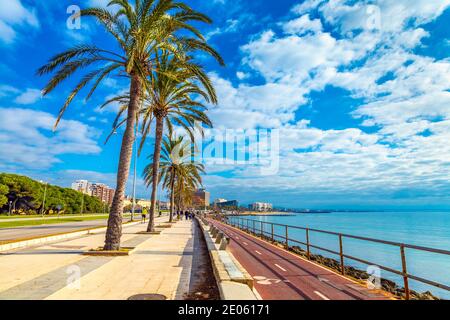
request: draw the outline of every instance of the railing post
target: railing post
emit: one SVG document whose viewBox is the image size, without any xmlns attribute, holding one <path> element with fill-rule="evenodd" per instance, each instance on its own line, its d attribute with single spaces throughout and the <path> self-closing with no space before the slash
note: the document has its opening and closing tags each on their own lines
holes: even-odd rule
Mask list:
<svg viewBox="0 0 450 320">
<path fill-rule="evenodd" d="M 271 223 L 271 234 L 272 244 L 274 241 L 274 225 L 275 224 Z"/>
<path fill-rule="evenodd" d="M 308 228 L 304 229 L 306 230 L 306 235 L 307 251 L 307 258 L 309 261 L 310 257 L 310 249 L 309 234 L 309 230 Z"/>
<path fill-rule="evenodd" d="M 288 227 L 289 226 L 285 225 L 285 237 L 286 241 L 285 248 L 287 249 L 289 248 L 288 239 Z"/>
<path fill-rule="evenodd" d="M 343 245 L 342 236 L 343 235 L 339 234 L 339 250 L 340 260 L 341 274 L 344 275 L 345 275 L 344 255 L 343 250 Z"/>
<path fill-rule="evenodd" d="M 263 231 L 263 221 L 260 221 L 261 230 L 260 235 L 260 236 L 262 239 L 264 234 Z"/>
<path fill-rule="evenodd" d="M 409 285 L 408 280 L 407 267 L 406 262 L 405 249 L 403 245 L 400 246 L 400 247 L 402 266 L 402 270 L 404 282 L 405 295 L 405 299 L 408 300 L 410 299 Z"/>
<path fill-rule="evenodd" d="M 253 230 L 252 228 L 253 234 L 256 234 L 255 230 L 256 232 L 255 221 L 254 219 L 253 222 Z"/>
</svg>

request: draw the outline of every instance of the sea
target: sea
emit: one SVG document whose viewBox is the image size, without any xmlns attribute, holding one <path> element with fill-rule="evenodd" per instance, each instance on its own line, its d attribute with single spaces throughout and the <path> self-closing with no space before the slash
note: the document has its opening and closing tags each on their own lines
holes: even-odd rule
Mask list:
<svg viewBox="0 0 450 320">
<path fill-rule="evenodd" d="M 426 212 L 422 211 L 410 212 L 342 212 L 320 213 L 295 213 L 283 215 L 245 216 L 243 218 L 322 230 L 414 245 L 428 247 L 450 251 L 450 212 Z M 427 252 L 406 248 L 405 253 L 408 274 L 414 275 L 450 286 L 450 255 Z M 399 247 L 353 239 L 343 237 L 343 253 L 371 262 L 400 271 L 403 269 Z M 339 241 L 337 236 L 314 232 L 310 232 L 310 243 L 314 245 L 335 251 L 339 251 Z M 429 291 L 442 299 L 450 299 L 450 291 L 442 289 L 410 279 L 409 284 L 410 288 L 419 292 Z M 289 239 L 306 242 L 305 230 L 289 228 Z M 380 269 L 381 277 L 395 281 L 399 286 L 403 287 L 403 277 Z M 366 271 L 367 265 L 346 258 L 344 263 Z M 337 255 L 318 249 L 312 249 L 311 252 L 339 260 Z M 285 236 L 284 228 L 275 225 L 275 233 Z M 270 232 L 271 227 L 263 223 L 265 232 Z M 297 245 L 292 240 L 289 245 Z"/>
</svg>

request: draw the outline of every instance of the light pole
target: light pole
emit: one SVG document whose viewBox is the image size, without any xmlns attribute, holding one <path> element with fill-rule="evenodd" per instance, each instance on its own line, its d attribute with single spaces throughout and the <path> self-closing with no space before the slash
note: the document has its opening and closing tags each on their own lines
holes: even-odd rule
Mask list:
<svg viewBox="0 0 450 320">
<path fill-rule="evenodd" d="M 47 183 L 45 181 L 45 187 L 44 192 L 43 201 L 41 209 L 41 214 L 43 218 L 44 216 L 44 211 L 46 196 L 47 187 Z"/>
<path fill-rule="evenodd" d="M 81 204 L 80 213 L 81 216 L 83 214 L 83 210 L 84 200 L 84 193 L 80 193 L 82 194 Z"/>
<path fill-rule="evenodd" d="M 131 221 L 133 221 L 134 217 L 136 201 L 136 189 L 137 163 L 137 122 L 135 123 L 134 142 L 134 168 L 133 187 L 133 195 L 132 206 L 131 217 Z"/>
<path fill-rule="evenodd" d="M 10 199 L 9 204 L 9 216 L 11 216 L 12 202 Z"/>
</svg>

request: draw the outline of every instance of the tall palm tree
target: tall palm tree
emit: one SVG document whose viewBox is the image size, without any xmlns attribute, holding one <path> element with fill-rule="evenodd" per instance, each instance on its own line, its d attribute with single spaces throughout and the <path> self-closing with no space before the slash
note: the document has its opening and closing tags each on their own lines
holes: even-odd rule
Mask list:
<svg viewBox="0 0 450 320">
<path fill-rule="evenodd" d="M 154 119 L 156 123 L 153 157 L 151 206 L 147 231 L 154 231 L 154 219 L 157 195 L 159 164 L 164 126 L 171 132 L 174 125 L 185 129 L 194 143 L 194 133 L 197 128 L 201 130 L 203 126 L 212 127 L 212 123 L 206 114 L 207 107 L 199 101 L 200 97 L 208 103 L 217 104 L 216 93 L 210 79 L 201 66 L 195 63 L 190 55 L 184 55 L 182 59 L 167 52 L 162 52 L 159 56 L 156 63 L 156 70 L 149 78 L 149 90 L 142 112 L 143 114 L 141 148 L 150 132 L 150 125 Z M 197 122 L 202 124 L 197 126 Z"/>
<path fill-rule="evenodd" d="M 162 142 L 161 155 L 159 161 L 159 171 L 157 174 L 158 178 L 162 183 L 162 187 L 170 191 L 170 215 L 169 222 L 173 222 L 173 217 L 175 206 L 175 196 L 178 186 L 183 186 L 192 190 L 201 185 L 202 181 L 201 174 L 205 172 L 202 164 L 193 161 L 193 155 L 190 142 L 184 140 L 182 136 L 173 138 L 171 134 L 164 138 Z M 144 179 L 147 185 L 154 185 L 154 176 L 153 172 L 154 168 L 153 161 L 144 168 Z M 149 157 L 154 160 L 152 156 Z"/>
<path fill-rule="evenodd" d="M 65 80 L 74 75 L 75 71 L 86 70 L 85 74 L 80 81 L 71 92 L 60 110 L 54 129 L 56 128 L 65 111 L 73 100 L 84 87 L 93 83 L 85 99 L 89 99 L 103 80 L 114 75 L 125 76 L 129 81 L 129 90 L 125 131 L 123 135 L 118 168 L 116 189 L 108 221 L 104 250 L 116 250 L 120 248 L 120 241 L 122 230 L 123 199 L 128 178 L 134 139 L 134 128 L 139 106 L 143 99 L 147 77 L 154 71 L 156 52 L 163 49 L 183 58 L 181 48 L 188 50 L 198 49 L 217 55 L 215 51 L 205 44 L 204 39 L 198 30 L 188 23 L 195 21 L 211 23 L 210 19 L 204 15 L 193 10 L 185 4 L 171 0 L 135 0 L 132 6 L 128 0 L 111 0 L 107 6 L 115 5 L 120 9 L 115 13 L 111 13 L 108 9 L 98 8 L 85 9 L 80 12 L 80 16 L 87 16 L 95 18 L 114 39 L 117 45 L 117 50 L 113 51 L 98 47 L 94 45 L 83 45 L 74 47 L 51 58 L 48 63 L 37 71 L 37 75 L 55 73 L 43 90 L 44 95 L 50 93 Z M 182 29 L 190 32 L 180 33 Z M 185 34 L 193 34 L 192 38 Z"/>
<path fill-rule="evenodd" d="M 189 182 L 189 179 L 185 179 L 182 177 L 181 179 L 177 179 L 175 187 L 175 200 L 176 206 L 178 210 L 185 210 L 185 208 L 193 204 L 193 194 L 197 188 L 201 186 L 201 184 L 199 185 L 194 185 Z"/>
</svg>

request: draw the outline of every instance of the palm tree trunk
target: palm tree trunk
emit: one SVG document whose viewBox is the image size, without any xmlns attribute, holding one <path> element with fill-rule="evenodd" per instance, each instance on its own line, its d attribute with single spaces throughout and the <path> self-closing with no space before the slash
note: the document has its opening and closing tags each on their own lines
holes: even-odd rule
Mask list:
<svg viewBox="0 0 450 320">
<path fill-rule="evenodd" d="M 172 172 L 171 183 L 171 202 L 170 215 L 169 222 L 173 222 L 173 217 L 175 206 L 175 172 Z"/>
<path fill-rule="evenodd" d="M 115 192 L 109 215 L 105 241 L 104 250 L 119 250 L 122 231 L 122 223 L 123 205 L 126 186 L 129 174 L 130 165 L 131 161 L 134 141 L 134 128 L 136 121 L 136 114 L 138 110 L 141 93 L 141 86 L 139 78 L 134 75 L 131 80 L 130 89 L 130 99 L 127 112 L 127 117 L 126 128 L 123 135 L 120 155 L 118 167 L 116 191 Z"/>
<path fill-rule="evenodd" d="M 149 221 L 147 229 L 147 232 L 155 232 L 154 225 L 154 220 L 156 204 L 158 183 L 158 176 L 160 160 L 161 146 L 164 126 L 163 121 L 164 117 L 156 117 L 156 126 L 155 143 L 153 157 L 152 188 L 151 201 L 151 205 L 149 215 Z"/>
</svg>

